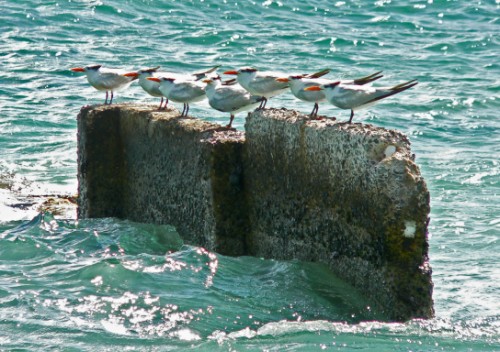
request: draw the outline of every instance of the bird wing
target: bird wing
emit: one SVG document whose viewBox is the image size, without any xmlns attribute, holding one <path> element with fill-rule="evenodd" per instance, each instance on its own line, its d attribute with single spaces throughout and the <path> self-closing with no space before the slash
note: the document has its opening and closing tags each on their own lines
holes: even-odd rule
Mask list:
<svg viewBox="0 0 500 352">
<path fill-rule="evenodd" d="M 180 83 L 175 82 L 173 87 L 170 91 L 167 97 L 173 101 L 180 102 L 189 102 L 202 99 L 205 94 L 203 87 L 201 85 L 197 84 L 193 81 L 187 81 L 183 82 L 178 82 Z"/>
<path fill-rule="evenodd" d="M 130 83 L 133 79 L 129 77 L 124 76 L 114 71 L 108 70 L 105 71 L 101 70 L 99 74 L 91 84 L 97 88 L 100 89 L 112 90 L 120 88 Z"/>
<path fill-rule="evenodd" d="M 401 92 L 414 86 L 418 83 L 415 79 L 392 87 L 380 87 L 376 88 L 369 85 L 346 85 L 340 84 L 333 91 L 329 100 L 332 104 L 344 109 L 352 109 L 365 107 L 385 98 Z"/>
<path fill-rule="evenodd" d="M 371 100 L 383 94 L 384 89 L 376 89 L 370 86 L 369 87 L 365 86 L 354 85 L 340 84 L 331 93 L 329 101 L 334 105 L 342 109 L 350 109 L 362 106 L 366 104 Z"/>
<path fill-rule="evenodd" d="M 217 87 L 216 93 L 213 97 L 209 102 L 212 107 L 220 111 L 228 112 L 237 110 L 245 106 L 257 103 L 261 97 L 253 96 L 242 88 L 231 86 Z"/>
<path fill-rule="evenodd" d="M 160 90 L 160 83 L 158 82 L 148 80 L 147 77 L 155 76 L 155 74 L 150 74 L 144 73 L 142 74 L 141 74 L 138 82 L 141 87 L 149 94 L 156 97 L 161 97 L 164 95 L 163 94 Z"/>
<path fill-rule="evenodd" d="M 256 92 L 258 94 L 264 94 L 268 92 L 272 92 L 281 90 L 285 89 L 289 87 L 289 83 L 276 81 L 276 78 L 285 77 L 273 74 L 264 74 L 256 76 L 254 80 L 250 81 L 248 84 L 252 92 Z"/>
</svg>

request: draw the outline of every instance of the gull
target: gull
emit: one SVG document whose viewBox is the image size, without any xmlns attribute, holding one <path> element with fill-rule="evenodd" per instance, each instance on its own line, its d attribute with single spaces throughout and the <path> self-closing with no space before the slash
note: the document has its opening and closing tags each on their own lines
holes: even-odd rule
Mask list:
<svg viewBox="0 0 500 352">
<path fill-rule="evenodd" d="M 159 91 L 168 99 L 174 102 L 183 103 L 184 107 L 180 117 L 188 116 L 189 108 L 189 103 L 201 101 L 205 98 L 205 93 L 204 86 L 201 82 L 190 79 L 182 78 L 175 77 L 148 77 L 147 80 L 153 81 L 159 83 Z"/>
<path fill-rule="evenodd" d="M 289 88 L 289 83 L 276 81 L 277 78 L 285 76 L 283 73 L 269 72 L 260 72 L 256 69 L 251 67 L 245 67 L 238 70 L 233 70 L 225 71 L 224 74 L 231 75 L 237 75 L 237 80 L 240 85 L 247 90 L 250 94 L 263 97 L 263 99 L 258 109 L 263 109 L 267 103 L 267 99 L 285 92 Z"/>
<path fill-rule="evenodd" d="M 234 82 L 230 82 L 224 86 L 219 77 L 205 78 L 203 82 L 207 83 L 205 90 L 209 105 L 216 110 L 223 112 L 230 112 L 230 119 L 229 124 L 225 127 L 231 128 L 234 118 L 234 114 L 242 111 L 249 110 L 254 108 L 265 99 L 265 97 L 253 95 L 239 85 L 230 85 Z"/>
<path fill-rule="evenodd" d="M 110 105 L 112 103 L 114 91 L 128 87 L 132 81 L 138 77 L 126 77 L 122 75 L 127 71 L 125 71 L 118 69 L 103 68 L 102 65 L 94 65 L 92 66 L 71 68 L 72 71 L 77 72 L 83 72 L 86 74 L 88 82 L 96 89 L 102 91 L 106 91 L 106 98 L 104 104 L 108 104 L 108 91 L 111 93 Z"/>
<path fill-rule="evenodd" d="M 374 87 L 370 85 L 366 85 L 344 84 L 340 81 L 329 83 L 325 85 L 316 85 L 305 88 L 306 91 L 319 91 L 323 90 L 327 101 L 333 105 L 341 109 L 350 109 L 351 113 L 350 118 L 348 123 L 351 123 L 354 115 L 354 111 L 363 108 L 373 105 L 380 100 L 401 92 L 410 88 L 418 84 L 417 80 L 411 80 L 392 87 Z"/>
<path fill-rule="evenodd" d="M 165 72 L 158 72 L 160 66 L 152 68 L 142 69 L 135 72 L 129 72 L 124 74 L 124 76 L 131 77 L 138 77 L 138 83 L 146 92 L 152 96 L 157 97 L 161 97 L 159 109 L 165 109 L 168 103 L 168 99 L 164 95 L 159 89 L 160 83 L 153 80 L 148 80 L 149 77 L 165 77 L 188 80 L 199 80 L 205 77 L 210 73 L 214 72 L 220 65 L 211 68 L 205 71 L 195 72 L 191 74 L 181 74 Z M 165 97 L 165 103 L 162 108 L 164 97 Z"/>
<path fill-rule="evenodd" d="M 313 110 L 309 116 L 313 118 L 317 117 L 319 107 L 318 103 L 325 100 L 325 94 L 323 90 L 305 90 L 307 87 L 324 85 L 335 82 L 331 80 L 316 77 L 317 73 L 310 75 L 293 75 L 286 77 L 277 78 L 276 80 L 280 82 L 289 82 L 291 91 L 294 96 L 300 100 L 308 102 L 314 102 Z M 371 75 L 357 79 L 351 80 L 341 80 L 340 83 L 344 84 L 365 85 L 383 77 L 382 70 Z M 324 71 L 320 71 L 321 74 Z"/>
</svg>

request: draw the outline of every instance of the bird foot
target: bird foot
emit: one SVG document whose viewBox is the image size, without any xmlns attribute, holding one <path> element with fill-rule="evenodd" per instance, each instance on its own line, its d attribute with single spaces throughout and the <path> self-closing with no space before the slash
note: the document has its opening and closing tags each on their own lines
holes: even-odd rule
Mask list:
<svg viewBox="0 0 500 352">
<path fill-rule="evenodd" d="M 321 116 L 314 116 L 309 118 L 311 119 L 309 120 L 325 120 L 325 117 Z"/>
</svg>

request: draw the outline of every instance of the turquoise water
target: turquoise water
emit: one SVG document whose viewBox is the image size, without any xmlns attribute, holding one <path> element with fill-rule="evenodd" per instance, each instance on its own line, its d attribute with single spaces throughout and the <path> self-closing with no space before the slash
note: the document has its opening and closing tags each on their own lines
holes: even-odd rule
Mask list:
<svg viewBox="0 0 500 352">
<path fill-rule="evenodd" d="M 178 350 L 293 351 L 338 350 L 387 351 L 500 351 L 500 138 L 499 1 L 388 1 L 212 1 L 36 1 L 0 1 L 0 287 L 0 350 L 47 351 L 167 351 Z M 360 297 L 318 264 L 227 257 L 183 244 L 171 227 L 138 224 L 114 219 L 76 220 L 9 206 L 19 194 L 76 194 L 76 115 L 82 105 L 102 102 L 105 96 L 68 68 L 96 63 L 131 69 L 160 65 L 166 70 L 185 72 L 221 64 L 223 70 L 252 65 L 262 69 L 289 72 L 310 72 L 327 67 L 333 69 L 329 77 L 360 77 L 383 69 L 387 85 L 418 78 L 418 86 L 356 115 L 354 120 L 400 130 L 407 134 L 431 193 L 430 258 L 433 271 L 436 317 L 428 321 L 412 321 L 402 324 L 380 322 L 376 313 L 369 315 Z M 229 116 L 210 110 L 206 102 L 191 106 L 190 114 L 226 125 Z M 116 102 L 139 101 L 158 104 L 135 84 L 116 95 Z M 287 94 L 271 99 L 268 106 L 293 108 L 308 114 L 312 108 Z M 323 104 L 320 113 L 348 120 L 348 113 Z M 243 114 L 233 124 L 243 130 Z"/>
</svg>

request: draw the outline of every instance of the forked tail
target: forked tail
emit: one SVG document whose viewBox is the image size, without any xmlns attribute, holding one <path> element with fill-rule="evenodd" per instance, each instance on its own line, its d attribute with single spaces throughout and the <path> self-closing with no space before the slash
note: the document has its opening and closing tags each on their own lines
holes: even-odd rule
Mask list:
<svg viewBox="0 0 500 352">
<path fill-rule="evenodd" d="M 406 90 L 418 84 L 418 80 L 411 80 L 392 87 L 388 89 L 388 93 L 382 95 L 372 99 L 373 100 L 367 101 L 365 105 L 385 98 L 396 94 Z"/>
<path fill-rule="evenodd" d="M 379 71 L 371 75 L 357 79 L 354 80 L 354 84 L 357 85 L 364 85 L 368 83 L 370 83 L 383 77 L 382 72 L 383 71 Z"/>
<path fill-rule="evenodd" d="M 197 81 L 203 78 L 208 74 L 213 72 L 217 70 L 221 65 L 217 65 L 207 70 L 193 73 L 193 76 L 195 76 Z"/>
<path fill-rule="evenodd" d="M 311 74 L 305 75 L 305 77 L 310 78 L 319 78 L 327 74 L 332 70 L 328 69 L 324 69 L 322 70 Z"/>
<path fill-rule="evenodd" d="M 157 71 L 160 67 L 161 66 L 157 66 L 155 67 L 142 70 L 142 72 L 149 73 L 153 73 Z"/>
</svg>

